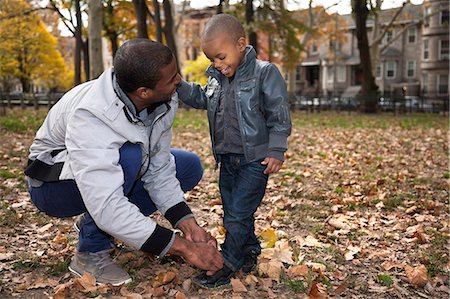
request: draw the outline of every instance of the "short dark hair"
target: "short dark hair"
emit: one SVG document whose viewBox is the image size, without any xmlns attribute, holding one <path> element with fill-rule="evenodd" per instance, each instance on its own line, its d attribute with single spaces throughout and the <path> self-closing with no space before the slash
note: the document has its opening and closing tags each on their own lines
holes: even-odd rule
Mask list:
<svg viewBox="0 0 450 299">
<path fill-rule="evenodd" d="M 231 15 L 227 14 L 219 14 L 212 16 L 208 22 L 207 22 L 204 30 L 201 37 L 204 41 L 212 39 L 216 37 L 220 34 L 224 34 L 228 36 L 232 41 L 236 42 L 242 37 L 246 38 L 245 31 L 242 25 L 239 20 L 235 17 Z"/>
<path fill-rule="evenodd" d="M 120 46 L 115 55 L 113 63 L 114 67 L 114 71 L 119 85 L 125 92 L 131 92 L 136 90 L 140 87 L 147 87 L 153 89 L 161 78 L 161 68 L 171 63 L 174 58 L 172 51 L 166 46 L 158 42 L 140 38 L 129 40 Z"/>
</svg>

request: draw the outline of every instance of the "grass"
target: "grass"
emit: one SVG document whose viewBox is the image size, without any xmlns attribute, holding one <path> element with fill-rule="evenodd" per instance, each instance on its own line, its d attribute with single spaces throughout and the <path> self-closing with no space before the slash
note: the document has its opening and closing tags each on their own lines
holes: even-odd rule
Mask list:
<svg viewBox="0 0 450 299">
<path fill-rule="evenodd" d="M 287 278 L 282 274 L 280 276 L 280 282 L 286 285 L 291 288 L 294 292 L 298 293 L 303 292 L 307 292 L 310 287 L 310 285 L 312 281 L 312 274 L 308 272 L 308 278 L 307 276 L 306 281 L 300 280 L 295 280 Z"/>
<path fill-rule="evenodd" d="M 387 287 L 391 287 L 393 283 L 393 280 L 389 275 L 385 274 L 379 274 L 377 277 L 377 281 L 382 285 Z"/>
<path fill-rule="evenodd" d="M 31 109 L 8 109 L 5 115 L 0 115 L 0 129 L 5 130 L 9 132 L 20 133 L 26 132 L 30 130 L 34 132 L 39 128 L 43 121 L 48 111 L 47 109 L 41 109 L 37 110 Z"/>
<path fill-rule="evenodd" d="M 425 128 L 448 129 L 448 121 L 447 117 L 439 114 L 414 114 L 402 115 L 382 114 L 368 115 L 355 113 L 349 114 L 345 113 L 327 112 L 308 114 L 299 111 L 295 111 L 291 113 L 292 122 L 294 127 L 307 127 L 346 128 L 350 129 L 357 128 L 364 128 L 385 129 L 391 127 L 399 127 L 405 129 Z M 48 110 L 44 108 L 37 110 L 29 108 L 25 109 L 15 109 L 6 110 L 6 115 L 0 115 L 0 129 L 12 132 L 25 132 L 30 130 L 36 131 L 42 123 Z M 173 128 L 180 130 L 208 130 L 208 124 L 206 111 L 202 110 L 180 108 L 174 121 Z M 310 143 L 315 143 L 311 139 Z"/>
<path fill-rule="evenodd" d="M 382 114 L 367 115 L 355 113 L 349 114 L 345 113 L 327 112 L 310 114 L 306 114 L 302 112 L 296 111 L 291 113 L 293 125 L 297 127 L 314 127 L 337 128 L 346 128 L 350 129 L 357 128 L 362 128 L 385 129 L 391 127 L 399 127 L 404 129 L 427 128 L 433 128 L 448 129 L 448 121 L 447 116 L 436 114 L 412 114 L 404 115 Z"/>
</svg>

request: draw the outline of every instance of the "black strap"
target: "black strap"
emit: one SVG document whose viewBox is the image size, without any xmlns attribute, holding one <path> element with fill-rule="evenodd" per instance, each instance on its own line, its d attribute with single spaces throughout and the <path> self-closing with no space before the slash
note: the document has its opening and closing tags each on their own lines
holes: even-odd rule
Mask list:
<svg viewBox="0 0 450 299">
<path fill-rule="evenodd" d="M 28 160 L 28 165 L 24 171 L 27 176 L 31 178 L 39 180 L 45 182 L 51 182 L 60 181 L 59 177 L 63 168 L 64 162 L 61 162 L 50 165 L 37 159 L 35 160 Z"/>
</svg>

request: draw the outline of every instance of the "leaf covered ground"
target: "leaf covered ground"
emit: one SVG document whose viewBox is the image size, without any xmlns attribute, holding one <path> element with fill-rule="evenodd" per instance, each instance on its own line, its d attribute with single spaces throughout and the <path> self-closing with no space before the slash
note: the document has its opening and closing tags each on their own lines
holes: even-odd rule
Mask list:
<svg viewBox="0 0 450 299">
<path fill-rule="evenodd" d="M 55 219 L 38 212 L 30 202 L 22 172 L 29 146 L 45 111 L 10 111 L 0 118 L 0 297 L 37 298 L 153 298 L 304 298 L 445 298 L 449 296 L 449 216 L 448 115 L 403 115 L 313 114 L 293 113 L 293 129 L 285 164 L 279 174 L 271 176 L 264 201 L 256 213 L 256 231 L 265 248 L 259 259 L 257 270 L 246 276 L 239 273 L 229 287 L 215 290 L 198 290 L 189 279 L 198 272 L 179 258 L 167 256 L 161 259 L 130 250 L 118 241 L 115 252 L 116 260 L 133 276 L 134 282 L 126 287 L 96 286 L 92 277 L 75 278 L 68 273 L 67 266 L 76 248 L 77 236 L 72 228 L 73 219 Z M 196 152 L 201 157 L 205 170 L 203 179 L 197 187 L 186 195 L 199 223 L 223 242 L 224 232 L 221 221 L 222 211 L 217 183 L 218 173 L 214 168 L 205 116 L 203 112 L 181 110 L 174 126 L 173 146 Z M 167 225 L 160 215 L 152 215 L 156 220 Z"/>
</svg>

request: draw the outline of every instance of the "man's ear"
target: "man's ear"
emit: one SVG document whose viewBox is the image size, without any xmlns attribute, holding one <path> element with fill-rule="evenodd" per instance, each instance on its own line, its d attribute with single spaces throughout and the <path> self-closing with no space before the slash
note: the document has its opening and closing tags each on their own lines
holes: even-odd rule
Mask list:
<svg viewBox="0 0 450 299">
<path fill-rule="evenodd" d="M 245 51 L 247 44 L 245 37 L 240 37 L 237 42 L 238 48 L 240 52 L 241 52 Z"/>
<path fill-rule="evenodd" d="M 147 99 L 151 97 L 153 94 L 153 90 L 147 87 L 139 87 L 136 91 L 137 95 L 141 98 Z"/>
</svg>

